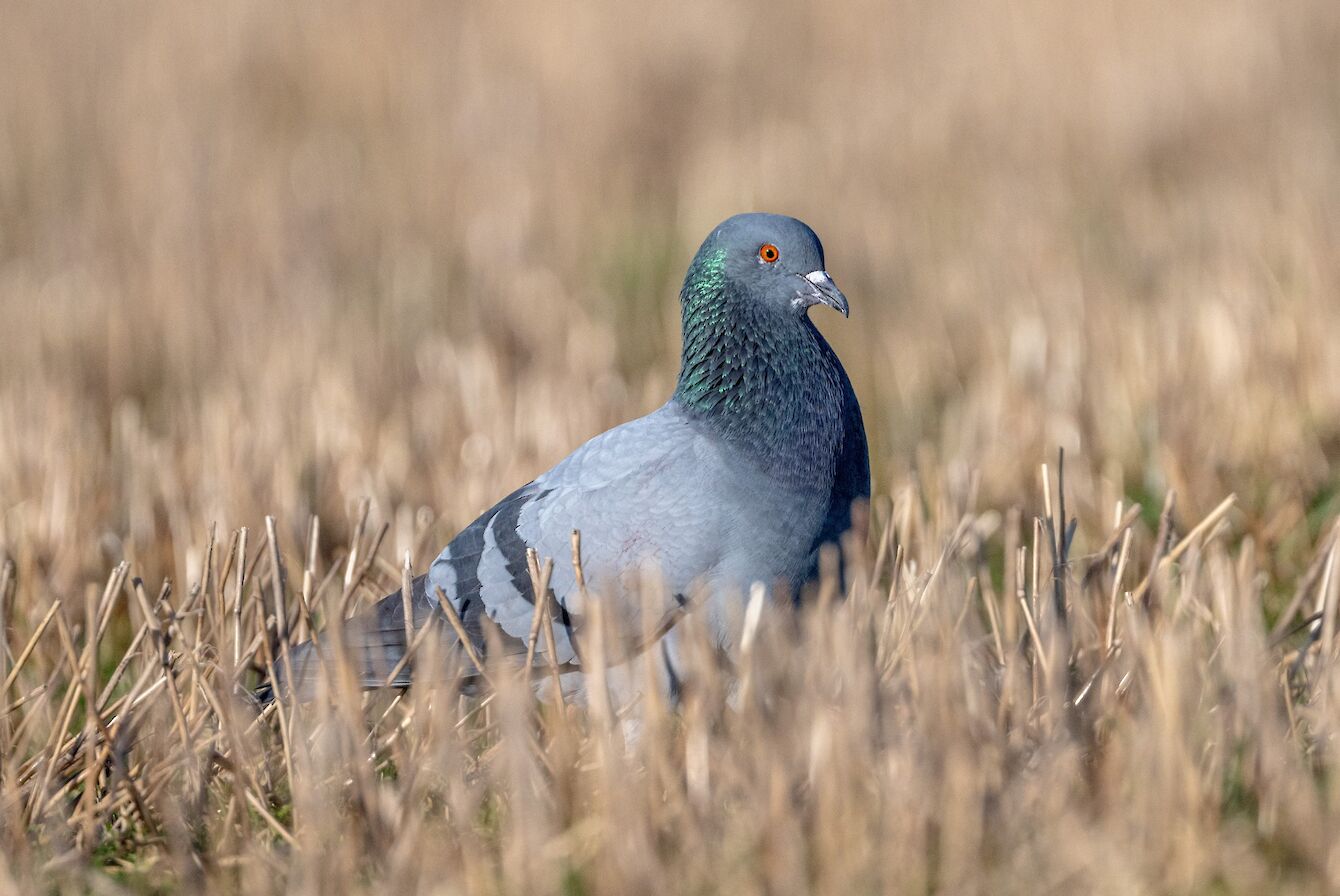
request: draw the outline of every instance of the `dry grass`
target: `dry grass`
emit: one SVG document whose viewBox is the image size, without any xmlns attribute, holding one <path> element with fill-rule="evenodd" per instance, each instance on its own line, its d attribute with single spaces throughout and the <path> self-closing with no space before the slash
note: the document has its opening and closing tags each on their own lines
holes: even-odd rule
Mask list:
<svg viewBox="0 0 1340 896">
<path fill-rule="evenodd" d="M 1340 888 L 1336 609 L 1340 411 L 1340 11 L 1334 3 L 949 3 L 640 6 L 621 4 L 9 4 L 0 34 L 0 701 L 0 886 L 12 891 L 659 893 L 1324 893 Z M 709 662 L 681 713 L 651 702 L 631 744 L 607 707 L 540 706 L 502 669 L 487 701 L 432 690 L 256 715 L 238 693 L 268 660 L 277 595 L 299 637 L 309 624 L 398 587 L 405 551 L 420 570 L 459 526 L 592 434 L 657 405 L 675 376 L 678 280 L 695 243 L 719 218 L 751 207 L 800 214 L 822 234 L 854 319 L 820 319 L 853 374 L 873 440 L 877 497 L 849 599 L 807 613 L 799 627 L 768 613 L 733 674 Z M 1067 562 L 1053 564 L 1061 531 L 1055 448 L 1065 447 L 1065 507 L 1078 521 Z"/>
</svg>

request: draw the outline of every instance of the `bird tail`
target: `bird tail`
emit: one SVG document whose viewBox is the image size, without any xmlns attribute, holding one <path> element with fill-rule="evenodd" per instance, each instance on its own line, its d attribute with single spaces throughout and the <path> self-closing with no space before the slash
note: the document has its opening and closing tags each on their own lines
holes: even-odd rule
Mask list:
<svg viewBox="0 0 1340 896">
<path fill-rule="evenodd" d="M 311 640 L 289 648 L 285 657 L 282 645 L 276 653 L 273 677 L 253 693 L 262 706 L 282 695 L 291 700 L 305 702 L 315 699 L 322 678 L 332 681 L 342 661 L 352 673 L 359 688 L 365 689 L 409 687 L 414 674 L 414 657 L 406 661 L 407 645 L 402 592 L 398 590 L 386 596 L 370 609 L 344 621 L 338 628 L 339 641 L 331 629 Z M 414 637 L 419 643 L 416 652 L 427 651 L 429 639 L 435 639 L 439 657 L 449 657 L 459 650 L 459 639 L 442 618 L 441 611 L 429 603 L 427 576 L 419 576 L 412 581 L 413 632 L 418 633 L 427 625 L 433 630 Z M 341 649 L 343 661 L 336 650 Z"/>
</svg>

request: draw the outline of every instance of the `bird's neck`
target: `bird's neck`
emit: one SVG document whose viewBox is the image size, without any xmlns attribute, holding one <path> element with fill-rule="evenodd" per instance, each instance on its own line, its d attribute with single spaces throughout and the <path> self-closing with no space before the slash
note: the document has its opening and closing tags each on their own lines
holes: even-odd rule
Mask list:
<svg viewBox="0 0 1340 896">
<path fill-rule="evenodd" d="M 808 319 L 778 319 L 778 310 L 761 307 L 752 298 L 733 294 L 723 279 L 691 276 L 682 295 L 684 344 L 679 379 L 673 399 L 691 415 L 778 477 L 800 484 L 819 483 L 832 473 L 842 435 L 843 373 L 834 353 Z"/>
</svg>

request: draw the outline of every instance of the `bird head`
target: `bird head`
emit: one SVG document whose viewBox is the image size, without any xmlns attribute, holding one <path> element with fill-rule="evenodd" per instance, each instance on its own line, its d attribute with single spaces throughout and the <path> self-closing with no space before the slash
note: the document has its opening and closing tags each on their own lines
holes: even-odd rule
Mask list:
<svg viewBox="0 0 1340 896">
<path fill-rule="evenodd" d="M 822 304 L 849 315 L 848 302 L 825 269 L 823 247 L 811 227 L 794 218 L 766 213 L 749 213 L 731 217 L 715 228 L 698 250 L 686 281 L 686 291 L 695 287 L 706 277 L 719 282 L 722 288 L 778 311 L 802 317 L 812 305 Z"/>
</svg>

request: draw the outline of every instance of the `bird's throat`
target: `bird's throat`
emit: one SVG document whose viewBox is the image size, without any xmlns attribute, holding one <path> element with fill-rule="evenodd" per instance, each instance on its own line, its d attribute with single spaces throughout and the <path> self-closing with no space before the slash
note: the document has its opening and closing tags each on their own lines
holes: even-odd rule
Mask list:
<svg viewBox="0 0 1340 896">
<path fill-rule="evenodd" d="M 842 438 L 842 375 L 835 355 L 809 320 L 760 306 L 752 297 L 733 295 L 728 287 L 709 278 L 706 283 L 689 279 L 682 297 L 684 342 L 680 374 L 674 398 L 683 408 L 729 442 L 738 445 L 768 469 L 783 478 L 805 480 L 832 466 Z"/>
</svg>

